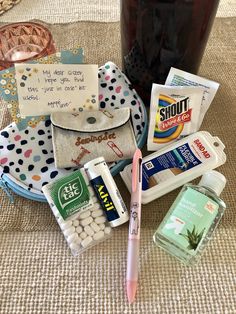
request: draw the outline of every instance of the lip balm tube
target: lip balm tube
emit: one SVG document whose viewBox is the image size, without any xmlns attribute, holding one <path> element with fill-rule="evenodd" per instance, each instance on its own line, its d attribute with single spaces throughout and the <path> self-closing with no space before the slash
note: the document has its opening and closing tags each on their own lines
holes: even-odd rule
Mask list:
<svg viewBox="0 0 236 314">
<path fill-rule="evenodd" d="M 90 183 L 91 183 L 96 194 L 107 217 L 109 223 L 112 227 L 116 227 L 128 221 L 129 217 L 127 209 L 122 198 L 115 182 L 105 161 L 103 157 L 99 157 L 85 164 L 84 167 L 90 179 Z"/>
</svg>

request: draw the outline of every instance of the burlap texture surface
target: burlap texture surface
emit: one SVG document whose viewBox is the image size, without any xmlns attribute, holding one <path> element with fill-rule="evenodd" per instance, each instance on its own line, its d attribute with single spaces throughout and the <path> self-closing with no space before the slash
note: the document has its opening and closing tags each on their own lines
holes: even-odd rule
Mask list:
<svg viewBox="0 0 236 314">
<path fill-rule="evenodd" d="M 7 12 L 0 18 L 1 22 L 14 22 L 25 21 L 33 19 L 40 19 L 48 23 L 68 23 L 86 20 L 87 21 L 114 22 L 120 20 L 120 0 L 66 0 L 55 0 L 51 1 L 45 0 L 39 0 L 35 1 L 29 0 L 22 0 L 18 5 Z M 216 17 L 231 17 L 236 16 L 236 0 L 220 0 Z M 11 2 L 13 0 L 0 0 L 4 2 L 6 7 L 7 2 Z"/>
<path fill-rule="evenodd" d="M 199 74 L 203 76 L 220 82 L 221 86 L 205 118 L 202 128 L 218 136 L 226 144 L 227 163 L 219 169 L 229 180 L 222 197 L 229 206 L 220 225 L 200 264 L 193 268 L 186 268 L 158 248 L 154 247 L 152 235 L 176 196 L 177 190 L 143 207 L 142 216 L 140 267 L 140 276 L 137 300 L 131 307 L 127 305 L 124 289 L 128 225 L 116 229 L 111 239 L 86 252 L 78 258 L 72 258 L 49 207 L 45 204 L 29 201 L 16 196 L 14 205 L 10 205 L 4 193 L 0 190 L 0 226 L 1 230 L 0 265 L 1 276 L 0 291 L 0 313 L 149 313 L 236 313 L 236 262 L 236 220 L 235 213 L 236 203 L 234 194 L 236 185 L 235 134 L 236 109 L 235 104 L 235 51 L 235 34 L 236 18 L 217 18 L 206 51 Z M 105 23 L 79 22 L 74 24 L 50 26 L 58 48 L 68 48 L 77 43 L 84 47 L 87 62 L 102 64 L 110 59 L 120 66 L 120 43 L 118 23 Z M 117 176 L 118 185 L 126 203 L 128 206 L 130 197 L 121 179 Z M 10 121 L 3 105 L 0 120 L 1 128 Z"/>
</svg>

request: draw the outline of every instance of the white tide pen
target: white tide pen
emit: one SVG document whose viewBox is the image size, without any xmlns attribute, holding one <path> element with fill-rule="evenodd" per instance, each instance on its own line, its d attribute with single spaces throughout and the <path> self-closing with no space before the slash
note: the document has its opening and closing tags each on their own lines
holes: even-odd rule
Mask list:
<svg viewBox="0 0 236 314">
<path fill-rule="evenodd" d="M 127 209 L 122 198 L 114 180 L 106 163 L 103 157 L 99 157 L 85 164 L 84 167 L 90 179 L 90 182 L 93 187 L 96 194 L 107 217 L 108 221 L 112 227 L 116 227 L 128 221 L 129 217 Z"/>
</svg>

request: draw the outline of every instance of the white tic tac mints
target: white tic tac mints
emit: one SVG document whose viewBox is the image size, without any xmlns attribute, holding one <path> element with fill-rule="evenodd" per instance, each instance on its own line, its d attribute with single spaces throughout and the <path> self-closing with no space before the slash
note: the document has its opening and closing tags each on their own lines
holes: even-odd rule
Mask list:
<svg viewBox="0 0 236 314">
<path fill-rule="evenodd" d="M 100 231 L 93 236 L 94 241 L 95 240 L 99 240 L 103 238 L 105 234 L 104 231 L 100 230 L 102 231 Z"/>
<path fill-rule="evenodd" d="M 92 216 L 90 216 L 86 218 L 81 220 L 80 224 L 84 227 L 90 224 L 93 220 Z"/>
<path fill-rule="evenodd" d="M 91 227 L 94 231 L 95 232 L 100 232 L 98 231 L 103 230 L 103 227 L 99 227 L 104 224 L 98 225 L 97 223 L 93 222 L 92 222 L 90 226 L 91 226 Z"/>
<path fill-rule="evenodd" d="M 81 213 L 79 217 L 81 218 L 79 219 L 85 219 L 89 217 L 90 215 L 90 211 L 88 210 L 86 211 L 82 213 Z"/>
<path fill-rule="evenodd" d="M 95 196 L 93 188 L 89 184 L 89 180 L 84 180 L 88 185 L 90 196 L 93 200 L 93 207 L 87 210 L 83 211 L 76 217 L 72 217 L 65 221 L 61 216 L 55 204 L 47 193 L 44 191 L 46 197 L 62 231 L 71 250 L 73 255 L 77 255 L 86 249 L 109 237 L 111 232 L 111 228 L 108 224 L 106 216 L 96 196 Z M 84 169 L 80 169 L 81 173 L 85 176 L 87 176 Z"/>
<path fill-rule="evenodd" d="M 85 232 L 83 230 L 80 234 L 80 238 L 83 239 L 84 239 L 89 235 Z"/>
<path fill-rule="evenodd" d="M 127 209 L 125 205 L 118 189 L 115 182 L 105 161 L 103 157 L 99 157 L 85 164 L 84 167 L 88 174 L 90 181 L 99 200 L 109 222 L 112 227 L 118 226 L 128 221 L 129 217 Z M 98 216 L 94 219 L 97 224 L 101 224 L 105 222 L 103 216 Z M 94 218 L 96 214 L 94 212 L 93 216 Z"/>
<path fill-rule="evenodd" d="M 91 236 L 89 236 L 85 238 L 81 243 L 82 247 L 86 248 L 87 247 L 93 242 L 93 240 Z"/>
<path fill-rule="evenodd" d="M 94 230 L 88 225 L 86 227 L 85 225 L 84 231 L 85 229 L 85 233 L 91 236 L 95 235 L 94 234 Z"/>
</svg>

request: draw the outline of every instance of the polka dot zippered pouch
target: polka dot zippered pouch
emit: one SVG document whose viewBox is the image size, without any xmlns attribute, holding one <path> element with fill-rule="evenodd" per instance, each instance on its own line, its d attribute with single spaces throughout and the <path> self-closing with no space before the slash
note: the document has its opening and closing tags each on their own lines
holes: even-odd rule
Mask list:
<svg viewBox="0 0 236 314">
<path fill-rule="evenodd" d="M 33 127 L 29 126 L 22 130 L 19 130 L 15 121 L 0 132 L 0 174 L 1 178 L 0 185 L 9 194 L 9 188 L 21 196 L 38 201 L 46 201 L 42 191 L 43 186 L 54 179 L 59 178 L 77 169 L 75 168 L 57 169 L 55 166 L 52 141 L 51 126 L 51 121 L 49 117 L 44 118 Z M 127 78 L 117 66 L 113 62 L 109 62 L 99 68 L 99 94 L 100 108 L 109 110 L 126 107 L 130 107 L 132 123 L 136 140 L 138 147 L 142 147 L 146 141 L 147 131 L 147 116 L 145 107 L 141 99 L 133 88 Z M 130 161 L 128 160 L 123 160 L 118 162 L 114 162 L 109 165 L 112 175 L 119 173 Z"/>
</svg>

